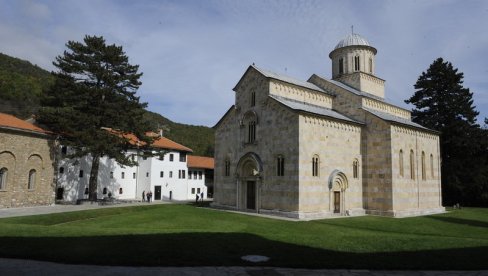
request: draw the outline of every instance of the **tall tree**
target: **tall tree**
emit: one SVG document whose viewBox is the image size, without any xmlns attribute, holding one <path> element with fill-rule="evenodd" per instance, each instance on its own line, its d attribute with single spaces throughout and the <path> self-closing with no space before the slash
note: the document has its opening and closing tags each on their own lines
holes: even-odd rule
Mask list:
<svg viewBox="0 0 488 276">
<path fill-rule="evenodd" d="M 127 150 L 135 147 L 134 142 L 130 140 L 127 134 L 132 133 L 142 142 L 138 146 L 144 151 L 148 151 L 153 138 L 146 136 L 149 126 L 143 119 L 144 109 L 148 103 L 141 103 L 136 95 L 137 90 L 141 84 L 139 80 L 142 74 L 138 72 L 138 65 L 129 65 L 128 58 L 120 45 L 106 45 L 104 37 L 85 36 L 83 42 L 70 41 L 65 45 L 68 49 L 53 62 L 58 71 L 52 73 L 55 78 L 54 84 L 44 92 L 41 102 L 41 107 L 38 118 L 39 122 L 45 125 L 54 132 L 59 134 L 63 144 L 69 146 L 76 151 L 70 157 L 79 157 L 90 154 L 92 158 L 92 165 L 89 181 L 89 200 L 97 200 L 97 180 L 100 158 L 106 156 L 114 159 L 122 165 L 137 165 L 135 161 L 126 154 Z M 114 131 L 107 131 L 109 127 Z"/>
<path fill-rule="evenodd" d="M 440 139 L 442 163 L 441 167 L 443 191 L 443 202 L 448 205 L 456 203 L 473 204 L 479 205 L 481 201 L 480 194 L 476 195 L 477 191 L 486 193 L 486 179 L 483 172 L 486 168 L 486 152 L 481 143 L 485 136 L 480 127 L 476 122 L 476 117 L 479 113 L 474 108 L 472 94 L 469 89 L 463 87 L 463 73 L 458 71 L 451 63 L 439 58 L 430 65 L 427 71 L 422 73 L 414 86 L 416 90 L 413 96 L 404 102 L 416 105 L 411 114 L 413 121 L 430 128 L 441 132 Z"/>
</svg>

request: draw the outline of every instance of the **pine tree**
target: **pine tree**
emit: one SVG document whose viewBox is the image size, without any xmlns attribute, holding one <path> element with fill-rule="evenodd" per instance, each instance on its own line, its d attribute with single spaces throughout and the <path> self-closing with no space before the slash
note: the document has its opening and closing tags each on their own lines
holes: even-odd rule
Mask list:
<svg viewBox="0 0 488 276">
<path fill-rule="evenodd" d="M 92 165 L 89 182 L 89 200 L 97 200 L 97 178 L 101 156 L 113 158 L 122 165 L 136 165 L 135 161 L 126 155 L 126 151 L 136 146 L 122 134 L 132 133 L 142 141 L 140 149 L 147 152 L 152 139 L 144 134 L 149 130 L 149 125 L 142 119 L 147 103 L 141 103 L 136 95 L 137 90 L 141 84 L 139 80 L 142 74 L 138 72 L 138 65 L 131 65 L 121 46 L 111 45 L 106 45 L 104 37 L 85 36 L 83 43 L 73 41 L 69 41 L 66 45 L 68 49 L 53 62 L 58 71 L 52 73 L 55 78 L 54 84 L 45 91 L 41 99 L 41 109 L 38 117 L 39 123 L 46 125 L 52 132 L 60 134 L 61 144 L 72 147 L 76 152 L 69 157 L 79 157 L 90 154 L 92 158 Z M 119 135 L 109 132 L 106 128 L 116 130 Z"/>
<path fill-rule="evenodd" d="M 427 71 L 422 73 L 414 86 L 416 90 L 413 96 L 404 102 L 415 105 L 412 114 L 412 120 L 424 126 L 441 132 L 440 137 L 442 165 L 441 170 L 442 176 L 443 198 L 444 204 L 449 205 L 456 203 L 473 204 L 479 204 L 474 191 L 487 184 L 483 176 L 483 171 L 486 167 L 483 155 L 487 151 L 482 148 L 480 141 L 484 138 L 480 127 L 476 122 L 476 117 L 478 113 L 473 105 L 473 95 L 468 88 L 463 88 L 463 74 L 453 67 L 451 63 L 439 58 L 430 65 Z"/>
</svg>

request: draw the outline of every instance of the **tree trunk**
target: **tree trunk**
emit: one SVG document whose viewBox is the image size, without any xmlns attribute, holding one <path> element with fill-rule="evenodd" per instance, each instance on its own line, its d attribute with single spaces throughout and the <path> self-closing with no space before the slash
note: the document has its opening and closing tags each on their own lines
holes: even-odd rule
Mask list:
<svg viewBox="0 0 488 276">
<path fill-rule="evenodd" d="M 92 201 L 96 201 L 97 199 L 97 184 L 99 167 L 100 157 L 99 155 L 94 155 L 93 157 L 91 171 L 90 169 L 89 189 L 89 200 Z"/>
</svg>

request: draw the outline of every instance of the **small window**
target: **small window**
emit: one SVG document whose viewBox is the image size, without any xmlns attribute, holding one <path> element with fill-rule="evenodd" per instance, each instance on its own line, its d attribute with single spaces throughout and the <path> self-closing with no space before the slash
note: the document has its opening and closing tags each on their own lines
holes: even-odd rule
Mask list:
<svg viewBox="0 0 488 276">
<path fill-rule="evenodd" d="M 119 194 L 123 194 L 123 188 L 119 188 Z"/>
<path fill-rule="evenodd" d="M 284 176 L 284 159 L 282 155 L 279 155 L 277 158 L 277 176 Z"/>
<path fill-rule="evenodd" d="M 251 93 L 251 107 L 254 107 L 256 102 L 256 95 L 254 91 L 252 92 Z"/>
<path fill-rule="evenodd" d="M 369 73 L 371 73 L 372 75 L 373 71 L 373 62 L 372 58 L 369 58 Z"/>
<path fill-rule="evenodd" d="M 79 172 L 79 176 L 81 179 L 84 175 L 84 172 L 85 171 L 81 170 Z"/>
<path fill-rule="evenodd" d="M 249 121 L 248 132 L 248 143 L 254 143 L 256 139 L 256 123 L 255 121 L 251 121 L 250 123 Z"/>
<path fill-rule="evenodd" d="M 64 167 L 60 167 L 59 170 L 59 174 L 63 174 L 64 172 Z"/>
<path fill-rule="evenodd" d="M 225 176 L 230 176 L 230 160 L 226 159 L 228 160 L 225 160 Z"/>
<path fill-rule="evenodd" d="M 65 155 L 67 154 L 67 146 L 62 146 L 61 151 L 62 154 Z"/>
<path fill-rule="evenodd" d="M 149 177 L 149 172 L 146 172 L 146 177 Z"/>
<path fill-rule="evenodd" d="M 89 189 L 90 188 L 86 187 L 85 188 L 84 194 L 87 195 L 89 194 Z"/>
<path fill-rule="evenodd" d="M 314 157 L 312 159 L 312 176 L 318 176 L 319 172 L 319 159 L 318 155 L 314 155 Z"/>
<path fill-rule="evenodd" d="M 136 173 L 133 173 L 133 179 L 136 179 Z"/>
<path fill-rule="evenodd" d="M 143 156 L 143 160 L 147 160 L 147 156 Z"/>
<path fill-rule="evenodd" d="M 188 179 L 192 179 L 192 171 L 188 171 Z"/>
<path fill-rule="evenodd" d="M 0 190 L 5 190 L 7 186 L 7 179 L 8 169 L 6 168 L 1 168 L 0 171 Z"/>
<path fill-rule="evenodd" d="M 355 71 L 359 71 L 360 69 L 360 61 L 359 56 L 355 56 L 354 59 L 354 61 Z"/>
<path fill-rule="evenodd" d="M 356 178 L 357 180 L 359 173 L 359 162 L 358 160 L 354 160 L 353 163 L 353 178 Z"/>
<path fill-rule="evenodd" d="M 171 170 L 169 173 L 169 178 L 172 178 L 173 176 L 173 172 Z"/>
<path fill-rule="evenodd" d="M 186 171 L 184 170 L 182 170 L 182 178 L 185 179 L 186 177 Z"/>
<path fill-rule="evenodd" d="M 179 157 L 179 161 L 182 162 L 186 162 L 186 153 L 180 153 Z"/>
<path fill-rule="evenodd" d="M 200 188 L 197 188 L 197 193 L 200 194 Z"/>
<path fill-rule="evenodd" d="M 105 186 L 103 189 L 103 193 L 104 195 L 107 194 L 107 189 Z"/>
<path fill-rule="evenodd" d="M 163 178 L 164 176 L 164 171 L 160 171 L 160 178 Z"/>
<path fill-rule="evenodd" d="M 199 179 L 202 179 L 202 171 L 199 171 L 198 173 Z"/>
<path fill-rule="evenodd" d="M 110 178 L 113 179 L 114 177 L 114 173 L 112 170 L 110 173 Z"/>
<path fill-rule="evenodd" d="M 178 170 L 178 178 L 181 179 L 182 177 L 182 170 Z"/>
<path fill-rule="evenodd" d="M 431 174 L 431 178 L 434 179 L 434 159 L 432 153 L 430 156 L 430 164 Z"/>
<path fill-rule="evenodd" d="M 195 194 L 195 188 L 192 188 L 191 191 L 192 194 Z"/>
<path fill-rule="evenodd" d="M 425 152 L 422 151 L 421 160 L 421 166 L 422 166 L 421 168 L 422 180 L 426 180 L 426 171 L 425 156 Z"/>
<path fill-rule="evenodd" d="M 339 74 L 343 74 L 344 72 L 344 62 L 343 58 L 340 58 L 338 62 L 339 62 Z"/>
<path fill-rule="evenodd" d="M 414 167 L 415 161 L 414 152 L 412 149 L 410 152 L 410 175 L 411 179 L 415 179 L 415 165 Z"/>
<path fill-rule="evenodd" d="M 404 165 L 403 154 L 403 150 L 400 150 L 399 155 L 399 172 L 401 177 L 405 176 L 404 175 Z"/>
<path fill-rule="evenodd" d="M 121 179 L 125 179 L 125 172 L 121 172 Z"/>
</svg>

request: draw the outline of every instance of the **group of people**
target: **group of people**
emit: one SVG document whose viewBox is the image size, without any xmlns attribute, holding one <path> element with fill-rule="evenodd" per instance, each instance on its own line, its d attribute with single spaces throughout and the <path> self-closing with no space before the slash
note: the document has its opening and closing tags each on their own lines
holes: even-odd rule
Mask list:
<svg viewBox="0 0 488 276">
<path fill-rule="evenodd" d="M 198 194 L 197 192 L 196 197 L 196 202 L 199 202 L 199 199 L 202 203 L 204 199 L 204 192 L 201 192 L 201 194 Z"/>
<path fill-rule="evenodd" d="M 151 202 L 152 198 L 152 191 L 147 192 L 147 194 L 144 190 L 142 193 L 142 199 L 143 201 L 147 201 L 148 203 Z"/>
</svg>

